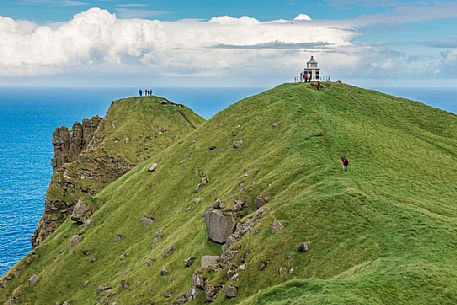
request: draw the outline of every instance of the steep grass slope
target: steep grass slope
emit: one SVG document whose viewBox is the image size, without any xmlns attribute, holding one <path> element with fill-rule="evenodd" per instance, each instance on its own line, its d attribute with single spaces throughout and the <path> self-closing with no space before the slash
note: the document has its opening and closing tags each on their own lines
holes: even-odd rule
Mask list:
<svg viewBox="0 0 457 305">
<path fill-rule="evenodd" d="M 181 105 L 174 104 L 161 97 L 126 98 L 113 102 L 107 113 L 94 133 L 93 137 L 84 150 L 72 161 L 56 167 L 46 194 L 46 208 L 43 216 L 32 238 L 32 243 L 34 247 L 53 233 L 68 216 L 79 199 L 95 195 L 107 185 L 126 173 L 139 162 L 149 158 L 175 142 L 180 138 L 194 130 L 204 120 L 190 109 Z"/>
<path fill-rule="evenodd" d="M 328 83 L 323 90 L 317 91 L 304 84 L 287 84 L 237 103 L 220 113 L 183 139 L 139 165 L 98 194 L 91 203 L 98 208 L 90 226 L 81 227 L 67 220 L 54 234 L 3 278 L 0 301 L 21 304 L 52 304 L 69 300 L 73 304 L 165 304 L 186 302 L 180 297 L 196 284 L 191 280 L 194 273 L 206 278 L 205 289 L 211 295 L 220 288 L 215 304 L 457 304 L 457 190 L 454 185 L 457 180 L 457 116 L 400 98 L 341 84 Z M 209 239 L 202 213 L 217 199 L 222 199 L 226 209 L 234 209 L 233 200 L 245 202 L 243 223 L 253 219 L 252 231 L 230 246 L 217 267 L 202 268 L 199 261 L 203 255 L 222 255 L 221 247 Z M 338 158 L 345 152 L 351 160 L 350 172 L 342 173 Z M 206 302 L 205 292 L 200 292 L 192 302 L 199 305 Z M 269 202 L 257 212 L 255 200 L 260 196 Z M 296 251 L 300 242 L 309 242 L 309 251 L 304 253 Z M 153 216 L 154 223 L 145 227 L 140 221 L 143 216 Z M 73 248 L 69 244 L 69 239 L 77 234 L 83 240 Z M 236 298 L 225 297 L 226 288 L 237 288 Z M 202 176 L 209 177 L 209 182 L 196 192 Z M 196 256 L 194 264 L 186 269 L 184 259 Z M 151 174 L 147 169 L 152 162 L 158 162 L 157 170 Z M 272 231 L 273 221 L 282 223 L 283 229 Z M 244 143 L 237 150 L 232 143 L 241 139 Z"/>
</svg>

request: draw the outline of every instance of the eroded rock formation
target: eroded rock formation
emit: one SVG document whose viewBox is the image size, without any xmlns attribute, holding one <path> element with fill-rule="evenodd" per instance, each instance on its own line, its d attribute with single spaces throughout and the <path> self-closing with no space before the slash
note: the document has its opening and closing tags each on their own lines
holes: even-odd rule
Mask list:
<svg viewBox="0 0 457 305">
<path fill-rule="evenodd" d="M 54 158 L 52 159 L 51 164 L 55 170 L 60 167 L 65 163 L 73 161 L 78 157 L 81 152 L 89 144 L 102 120 L 99 116 L 95 116 L 89 119 L 85 119 L 81 122 L 75 122 L 70 130 L 64 126 L 57 128 L 53 134 Z"/>
</svg>

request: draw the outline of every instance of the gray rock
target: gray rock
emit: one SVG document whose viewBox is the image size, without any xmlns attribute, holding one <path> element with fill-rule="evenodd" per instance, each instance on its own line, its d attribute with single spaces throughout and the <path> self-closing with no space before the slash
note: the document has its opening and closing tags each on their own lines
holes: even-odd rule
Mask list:
<svg viewBox="0 0 457 305">
<path fill-rule="evenodd" d="M 262 271 L 267 267 L 268 263 L 267 261 L 261 261 L 259 264 L 259 271 Z"/>
<path fill-rule="evenodd" d="M 195 193 L 199 193 L 203 188 L 203 184 L 202 183 L 198 183 L 194 191 Z"/>
<path fill-rule="evenodd" d="M 92 211 L 88 205 L 81 199 L 80 199 L 74 207 L 73 211 L 71 215 L 71 220 L 77 223 L 78 224 L 83 224 L 87 222 L 91 216 L 92 215 Z"/>
<path fill-rule="evenodd" d="M 37 274 L 33 274 L 29 279 L 29 286 L 30 288 L 34 288 L 38 283 L 40 278 L 39 277 Z"/>
<path fill-rule="evenodd" d="M 203 256 L 201 259 L 201 267 L 204 268 L 214 267 L 217 266 L 218 262 L 220 258 L 219 256 Z"/>
<path fill-rule="evenodd" d="M 203 172 L 201 176 L 200 175 L 201 180 L 201 184 L 202 184 L 204 185 L 209 183 L 209 179 Z"/>
<path fill-rule="evenodd" d="M 240 149 L 243 144 L 244 144 L 243 140 L 237 140 L 239 141 L 234 141 L 233 144 L 233 148 L 236 149 Z"/>
<path fill-rule="evenodd" d="M 164 293 L 164 297 L 166 298 L 168 298 L 172 297 L 172 290 L 168 290 Z"/>
<path fill-rule="evenodd" d="M 127 289 L 129 288 L 128 284 L 125 280 L 121 280 L 120 283 L 120 285 L 122 289 Z"/>
<path fill-rule="evenodd" d="M 155 172 L 158 166 L 158 164 L 159 163 L 155 162 L 148 168 L 148 171 L 152 173 L 153 172 Z"/>
<path fill-rule="evenodd" d="M 167 248 L 166 248 L 162 254 L 162 257 L 166 258 L 170 256 L 176 249 L 176 244 L 173 244 L 171 245 Z"/>
<path fill-rule="evenodd" d="M 274 220 L 273 225 L 272 223 L 272 228 L 271 232 L 274 234 L 278 234 L 279 233 L 284 229 L 284 225 L 278 220 Z"/>
<path fill-rule="evenodd" d="M 226 213 L 222 210 L 218 209 L 214 209 L 211 207 L 206 209 L 204 216 L 205 222 L 210 240 L 220 243 L 224 243 L 227 239 L 233 232 L 235 227 L 236 222 L 236 218 L 234 214 L 230 213 Z"/>
<path fill-rule="evenodd" d="M 202 203 L 201 202 L 205 199 L 202 198 L 196 198 L 192 201 L 196 204 Z"/>
<path fill-rule="evenodd" d="M 217 297 L 220 291 L 220 290 L 224 288 L 224 285 L 222 284 L 218 284 L 220 285 L 217 285 L 205 287 L 205 296 L 207 301 L 209 302 L 213 302 Z"/>
<path fill-rule="evenodd" d="M 153 265 L 155 262 L 155 260 L 150 258 L 149 257 L 146 261 L 148 267 Z"/>
<path fill-rule="evenodd" d="M 69 242 L 70 246 L 70 247 L 74 247 L 78 245 L 81 241 L 81 237 L 79 235 L 75 235 L 71 237 Z"/>
<path fill-rule="evenodd" d="M 234 200 L 234 205 L 233 207 L 234 211 L 240 211 L 244 208 L 245 204 L 243 201 L 239 200 Z"/>
<path fill-rule="evenodd" d="M 302 242 L 298 247 L 298 251 L 301 252 L 308 252 L 309 250 L 309 243 L 305 242 Z"/>
<path fill-rule="evenodd" d="M 155 232 L 154 237 L 154 243 L 158 243 L 162 240 L 163 236 L 163 231 L 162 229 L 160 230 Z"/>
<path fill-rule="evenodd" d="M 225 296 L 230 299 L 236 297 L 238 292 L 238 288 L 232 285 L 229 285 L 226 290 L 225 292 Z"/>
<path fill-rule="evenodd" d="M 223 201 L 219 199 L 217 199 L 213 204 L 213 208 L 216 209 L 224 209 L 225 205 Z"/>
<path fill-rule="evenodd" d="M 125 144 L 129 144 L 130 140 L 129 137 L 125 137 L 124 142 Z"/>
<path fill-rule="evenodd" d="M 146 227 L 152 225 L 154 222 L 154 218 L 149 216 L 143 216 L 140 221 L 142 225 L 143 224 Z"/>
<path fill-rule="evenodd" d="M 194 272 L 192 276 L 192 280 L 195 287 L 199 289 L 204 289 L 205 285 L 206 285 L 206 280 L 203 276 L 203 275 L 197 272 Z"/>
<path fill-rule="evenodd" d="M 194 256 L 190 257 L 189 257 L 184 260 L 184 264 L 186 268 L 190 268 L 193 264 L 195 260 L 196 257 Z"/>
<path fill-rule="evenodd" d="M 117 234 L 115 238 L 116 243 L 117 242 L 123 240 L 123 236 L 121 234 Z"/>
<path fill-rule="evenodd" d="M 168 269 L 164 267 L 165 268 L 163 268 L 160 270 L 160 274 L 163 276 L 167 276 L 169 273 Z"/>
<path fill-rule="evenodd" d="M 275 123 L 273 125 L 272 123 L 272 128 L 275 129 L 279 126 L 277 125 L 279 124 Z"/>
<path fill-rule="evenodd" d="M 123 260 L 128 257 L 129 253 L 128 252 L 124 252 L 120 257 L 120 260 Z"/>
<path fill-rule="evenodd" d="M 258 196 L 255 201 L 256 207 L 258 209 L 264 206 L 267 202 L 267 200 L 263 197 L 262 196 Z"/>
<path fill-rule="evenodd" d="M 97 296 L 101 294 L 106 291 L 112 290 L 113 288 L 111 286 L 107 285 L 103 285 L 99 286 L 96 290 L 96 294 Z"/>
</svg>

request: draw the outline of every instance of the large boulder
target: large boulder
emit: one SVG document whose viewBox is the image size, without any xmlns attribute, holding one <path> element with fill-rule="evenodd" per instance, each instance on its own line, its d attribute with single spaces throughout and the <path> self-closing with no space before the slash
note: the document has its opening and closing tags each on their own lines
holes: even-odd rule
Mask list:
<svg viewBox="0 0 457 305">
<path fill-rule="evenodd" d="M 205 210 L 204 217 L 209 237 L 211 240 L 221 244 L 225 242 L 230 235 L 234 232 L 235 225 L 237 220 L 236 216 L 233 212 L 225 211 L 221 209 L 215 209 L 211 206 Z"/>
<path fill-rule="evenodd" d="M 88 222 L 92 214 L 92 211 L 88 205 L 81 199 L 80 199 L 74 207 L 73 211 L 71 215 L 71 220 L 72 220 L 78 224 L 84 224 Z"/>
<path fill-rule="evenodd" d="M 220 258 L 219 256 L 203 256 L 201 259 L 201 267 L 203 268 L 207 268 L 217 266 L 218 262 Z"/>
</svg>

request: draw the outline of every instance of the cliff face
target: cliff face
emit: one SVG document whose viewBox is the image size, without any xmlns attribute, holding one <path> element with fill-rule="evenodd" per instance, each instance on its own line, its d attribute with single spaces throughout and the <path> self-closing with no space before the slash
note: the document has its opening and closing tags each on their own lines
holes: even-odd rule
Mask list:
<svg viewBox="0 0 457 305">
<path fill-rule="evenodd" d="M 232 304 L 383 305 L 457 305 L 457 190 L 453 182 L 457 181 L 457 116 L 410 101 L 338 83 L 327 83 L 318 91 L 306 83 L 283 85 L 232 105 L 186 136 L 175 139 L 173 144 L 144 161 L 134 161 L 146 147 L 138 144 L 157 141 L 172 130 L 173 124 L 140 130 L 140 125 L 125 127 L 120 119 L 115 122 L 103 120 L 103 134 L 98 131 L 78 161 L 99 138 L 108 152 L 119 146 L 124 158 L 138 165 L 77 207 L 78 211 L 44 242 L 0 279 L 0 304 L 209 304 Z M 73 169 L 64 164 L 70 178 L 86 172 L 92 162 Z M 340 161 L 342 153 L 350 159 L 349 172 L 342 172 Z M 134 121 L 155 122 L 138 113 Z M 124 129 L 137 131 L 125 141 Z M 132 119 L 119 109 L 119 118 Z M 165 105 L 163 110 L 176 111 L 173 105 Z M 178 116 L 166 116 L 173 122 L 180 122 Z"/>
<path fill-rule="evenodd" d="M 51 162 L 51 164 L 55 169 L 59 168 L 64 164 L 75 160 L 79 155 L 81 151 L 85 149 L 90 142 L 97 128 L 100 124 L 102 120 L 99 116 L 95 116 L 90 119 L 84 119 L 82 123 L 78 122 L 74 123 L 70 131 L 67 127 L 63 126 L 56 129 L 52 136 L 54 149 L 54 157 Z"/>
<path fill-rule="evenodd" d="M 76 202 L 80 199 L 89 199 L 103 189 L 106 185 L 120 177 L 130 170 L 137 162 L 149 157 L 154 153 L 165 148 L 179 138 L 194 130 L 194 127 L 204 120 L 184 106 L 172 103 L 162 98 L 151 97 L 139 99 L 127 99 L 113 103 L 104 119 L 97 116 L 90 119 L 84 119 L 82 123 L 76 122 L 70 130 L 65 127 L 58 127 L 53 134 L 54 156 L 51 162 L 54 172 L 46 196 L 44 213 L 32 237 L 32 247 L 36 247 L 57 229 L 71 213 Z"/>
</svg>

